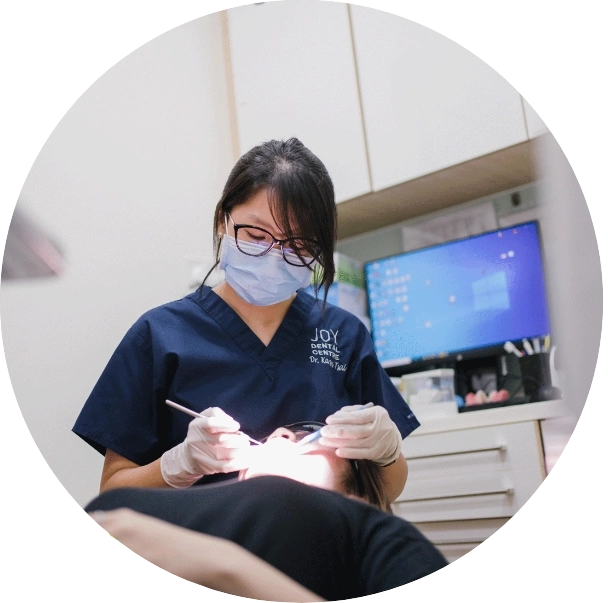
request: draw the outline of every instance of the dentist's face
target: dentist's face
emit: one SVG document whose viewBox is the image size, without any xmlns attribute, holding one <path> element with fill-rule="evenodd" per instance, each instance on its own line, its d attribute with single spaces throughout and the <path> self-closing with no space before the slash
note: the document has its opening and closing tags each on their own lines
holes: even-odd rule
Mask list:
<svg viewBox="0 0 608 603">
<path fill-rule="evenodd" d="M 258 476 L 267 475 L 272 475 L 290 478 L 305 484 L 335 491 L 342 491 L 342 477 L 349 468 L 349 461 L 336 456 L 334 450 L 329 448 L 315 450 L 302 454 L 297 453 L 296 444 L 307 433 L 297 434 L 285 428 L 279 428 L 269 436 L 265 444 L 252 450 L 252 460 L 249 468 L 241 472 L 240 479 L 247 479 Z"/>
</svg>

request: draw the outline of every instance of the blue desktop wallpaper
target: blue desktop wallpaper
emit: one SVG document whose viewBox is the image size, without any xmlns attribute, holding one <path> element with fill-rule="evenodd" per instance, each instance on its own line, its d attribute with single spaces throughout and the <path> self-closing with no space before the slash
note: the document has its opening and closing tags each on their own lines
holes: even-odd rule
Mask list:
<svg viewBox="0 0 608 603">
<path fill-rule="evenodd" d="M 537 226 L 534 221 L 517 226 L 368 263 L 365 267 L 370 315 L 375 346 L 380 362 L 387 366 L 501 344 L 506 341 L 548 335 L 550 328 L 544 277 Z"/>
</svg>

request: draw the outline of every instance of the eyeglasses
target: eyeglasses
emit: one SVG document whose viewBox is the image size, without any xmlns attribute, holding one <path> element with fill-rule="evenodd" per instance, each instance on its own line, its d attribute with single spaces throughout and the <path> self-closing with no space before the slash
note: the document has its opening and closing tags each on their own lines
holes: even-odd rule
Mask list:
<svg viewBox="0 0 608 603">
<path fill-rule="evenodd" d="M 312 421 L 306 422 L 299 422 L 284 426 L 284 428 L 289 430 L 293 432 L 296 438 L 296 442 L 298 442 L 311 433 L 314 433 L 326 425 L 324 423 Z"/>
<path fill-rule="evenodd" d="M 279 244 L 284 260 L 290 265 L 302 267 L 309 267 L 322 255 L 318 243 L 314 240 L 303 238 L 296 238 L 278 239 L 265 229 L 256 226 L 245 224 L 236 224 L 228 213 L 227 215 L 231 220 L 235 233 L 235 239 L 237 247 L 241 252 L 247 255 L 257 257 L 263 256 L 270 252 L 275 246 Z M 259 251 L 253 246 L 259 246 Z"/>
</svg>

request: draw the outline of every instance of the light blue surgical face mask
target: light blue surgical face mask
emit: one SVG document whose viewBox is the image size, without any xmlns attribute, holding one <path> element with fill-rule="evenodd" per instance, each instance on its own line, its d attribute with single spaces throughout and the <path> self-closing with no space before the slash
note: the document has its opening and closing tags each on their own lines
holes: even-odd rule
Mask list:
<svg viewBox="0 0 608 603">
<path fill-rule="evenodd" d="M 273 249 L 263 256 L 254 256 L 243 253 L 239 250 L 233 237 L 225 234 L 222 237 L 219 268 L 225 271 L 226 282 L 233 288 L 240 297 L 250 304 L 258 306 L 267 306 L 285 301 L 299 289 L 307 287 L 311 282 L 312 270 L 304 266 L 294 266 L 286 262 L 281 251 L 277 249 Z M 244 248 L 250 248 L 253 253 L 259 253 L 259 244 L 239 241 L 239 245 Z"/>
</svg>

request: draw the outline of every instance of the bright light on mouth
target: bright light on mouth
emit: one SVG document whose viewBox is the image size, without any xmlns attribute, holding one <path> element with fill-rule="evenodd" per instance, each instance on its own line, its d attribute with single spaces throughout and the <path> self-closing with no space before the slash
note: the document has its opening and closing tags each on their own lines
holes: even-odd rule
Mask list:
<svg viewBox="0 0 608 603">
<path fill-rule="evenodd" d="M 251 460 L 249 468 L 243 472 L 243 479 L 264 475 L 275 475 L 290 478 L 309 485 L 330 489 L 334 489 L 336 479 L 334 466 L 330 460 L 330 452 L 319 450 L 304 454 L 300 454 L 296 443 L 285 438 L 278 437 L 269 440 L 263 445 L 255 447 L 250 450 Z"/>
</svg>

